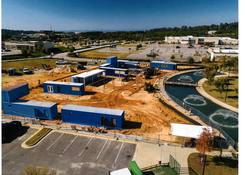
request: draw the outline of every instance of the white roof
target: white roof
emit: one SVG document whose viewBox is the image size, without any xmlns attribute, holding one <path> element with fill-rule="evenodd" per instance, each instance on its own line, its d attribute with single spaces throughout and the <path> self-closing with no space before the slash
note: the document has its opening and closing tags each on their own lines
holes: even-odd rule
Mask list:
<svg viewBox="0 0 245 175">
<path fill-rule="evenodd" d="M 99 74 L 103 72 L 105 72 L 105 70 L 97 69 L 93 70 L 90 70 L 92 71 L 82 73 L 77 75 L 71 76 L 73 77 L 86 78 L 94 75 Z"/>
<path fill-rule="evenodd" d="M 57 104 L 52 102 L 47 102 L 35 101 L 29 100 L 31 101 L 25 101 L 21 102 L 23 101 L 17 102 L 15 102 L 11 104 L 16 104 L 30 106 L 45 107 L 51 107 Z"/>
<path fill-rule="evenodd" d="M 117 109 L 103 108 L 97 107 L 85 106 L 75 105 L 71 105 L 67 104 L 69 105 L 63 105 L 62 110 L 64 109 L 65 110 L 71 110 L 84 112 L 95 113 L 99 114 L 112 115 L 116 115 L 120 116 L 125 112 L 122 110 Z"/>
<path fill-rule="evenodd" d="M 162 61 L 164 60 L 153 60 L 155 61 L 151 61 L 151 63 L 155 63 L 164 64 L 175 64 L 177 63 Z"/>
<path fill-rule="evenodd" d="M 69 82 L 65 82 L 51 81 L 47 81 L 43 83 L 48 84 L 54 84 L 63 85 L 76 86 L 80 86 L 78 87 L 83 86 L 83 83 L 79 83 Z"/>
<path fill-rule="evenodd" d="M 207 126 L 193 125 L 183 124 L 171 123 L 171 134 L 175 136 L 187 137 L 192 138 L 199 138 L 200 134 L 202 133 L 204 128 L 206 128 L 211 131 L 212 131 L 212 128 Z"/>
<path fill-rule="evenodd" d="M 131 175 L 131 174 L 128 168 L 124 168 L 122 169 L 110 172 L 110 175 Z"/>
</svg>

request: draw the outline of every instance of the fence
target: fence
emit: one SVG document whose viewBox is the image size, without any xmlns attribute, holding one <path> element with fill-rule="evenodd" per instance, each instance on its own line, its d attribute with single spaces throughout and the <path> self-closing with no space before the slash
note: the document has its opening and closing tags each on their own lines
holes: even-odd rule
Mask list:
<svg viewBox="0 0 245 175">
<path fill-rule="evenodd" d="M 169 164 L 170 168 L 174 169 L 177 174 L 180 174 L 181 167 L 179 163 L 178 163 L 176 159 L 173 159 L 175 158 L 171 155 L 170 154 L 169 160 Z"/>
<path fill-rule="evenodd" d="M 198 110 L 192 107 L 187 104 L 186 104 L 182 101 L 173 96 L 168 94 L 169 97 L 173 99 L 176 103 L 185 109 L 192 112 L 194 114 L 201 117 L 200 118 L 200 119 L 207 124 L 212 127 L 215 128 L 221 132 L 222 134 L 226 139 L 228 144 L 232 145 L 236 150 L 237 148 L 237 142 L 232 138 L 218 125 L 214 123 L 210 122 L 209 117 Z"/>
</svg>

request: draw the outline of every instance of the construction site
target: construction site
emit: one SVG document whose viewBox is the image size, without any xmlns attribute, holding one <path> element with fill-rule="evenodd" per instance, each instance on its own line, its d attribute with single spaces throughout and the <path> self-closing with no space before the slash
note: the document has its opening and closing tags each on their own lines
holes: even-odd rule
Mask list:
<svg viewBox="0 0 245 175">
<path fill-rule="evenodd" d="M 125 112 L 124 117 L 124 122 L 122 128 L 118 129 L 103 129 L 103 132 L 130 135 L 134 135 L 148 138 L 157 139 L 174 142 L 181 142 L 181 140 L 174 136 L 170 135 L 170 123 L 190 123 L 159 100 L 161 95 L 159 90 L 161 79 L 172 74 L 176 73 L 177 70 L 166 70 L 156 69 L 151 73 L 149 73 L 149 65 L 143 64 L 137 64 L 138 69 L 127 69 L 127 75 L 122 69 L 124 68 L 109 68 L 112 69 L 116 69 L 113 75 L 110 71 L 108 74 L 107 70 L 93 81 L 87 82 L 84 90 L 84 94 L 79 96 L 61 93 L 48 93 L 44 92 L 44 83 L 47 81 L 51 81 L 68 83 L 72 83 L 73 79 L 71 77 L 90 72 L 98 69 L 98 66 L 91 66 L 84 70 L 72 69 L 71 66 L 67 65 L 56 67 L 50 70 L 37 70 L 33 75 L 13 76 L 3 75 L 2 85 L 4 89 L 21 83 L 28 83 L 29 89 L 28 95 L 21 97 L 20 100 L 29 101 L 27 100 L 35 101 L 56 103 L 58 113 L 61 113 L 62 107 L 69 104 L 93 107 L 105 108 L 122 110 Z M 79 130 L 97 130 L 101 131 L 101 126 L 99 129 L 95 126 L 90 126 L 73 123 L 74 124 L 62 122 L 59 117 L 52 120 L 40 120 L 41 124 L 45 125 L 58 126 L 74 127 Z M 113 64 L 113 58 L 107 62 Z M 103 69 L 106 65 L 104 64 L 99 67 Z M 15 116 L 19 118 L 24 116 Z"/>
</svg>

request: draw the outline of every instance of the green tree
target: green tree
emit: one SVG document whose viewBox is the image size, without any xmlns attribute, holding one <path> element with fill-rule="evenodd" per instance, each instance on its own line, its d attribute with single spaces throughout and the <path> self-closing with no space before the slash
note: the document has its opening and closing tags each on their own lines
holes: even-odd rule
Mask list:
<svg viewBox="0 0 245 175">
<path fill-rule="evenodd" d="M 136 50 L 138 50 L 143 47 L 142 44 L 138 44 L 136 47 Z"/>
<path fill-rule="evenodd" d="M 188 57 L 188 62 L 189 64 L 193 64 L 194 62 L 194 58 L 192 57 Z"/>
<path fill-rule="evenodd" d="M 175 55 L 173 55 L 169 58 L 172 60 L 176 59 L 175 58 Z"/>
<path fill-rule="evenodd" d="M 215 75 L 217 74 L 217 66 L 212 64 L 208 66 L 207 66 L 204 71 L 205 76 L 208 80 L 208 83 L 211 84 L 213 83 Z"/>
</svg>

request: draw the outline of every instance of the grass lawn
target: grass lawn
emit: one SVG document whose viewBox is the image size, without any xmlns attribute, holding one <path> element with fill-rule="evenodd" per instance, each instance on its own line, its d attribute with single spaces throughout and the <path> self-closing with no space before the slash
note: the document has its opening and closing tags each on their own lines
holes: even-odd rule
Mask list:
<svg viewBox="0 0 245 175">
<path fill-rule="evenodd" d="M 203 84 L 203 87 L 204 89 L 207 93 L 221 101 L 226 103 L 230 105 L 236 107 L 238 107 L 238 94 L 235 89 L 238 89 L 238 78 L 233 78 L 230 82 L 230 86 L 229 86 L 227 98 L 226 102 L 225 101 L 225 96 L 226 92 L 224 92 L 220 93 L 214 85 L 209 85 L 207 81 Z"/>
<path fill-rule="evenodd" d="M 26 145 L 30 146 L 34 146 L 36 144 L 50 132 L 53 130 L 49 128 L 44 128 L 39 131 L 29 139 L 27 140 Z"/>
<path fill-rule="evenodd" d="M 20 68 L 24 67 L 31 68 L 42 68 L 42 64 L 50 65 L 51 67 L 55 67 L 56 65 L 56 63 L 54 63 L 58 60 L 56 59 L 34 59 L 30 60 L 24 60 L 14 61 L 6 62 L 2 62 L 2 69 L 15 68 Z"/>
<path fill-rule="evenodd" d="M 110 52 L 106 52 L 105 50 L 105 52 L 97 50 L 90 50 L 92 51 L 83 52 L 79 54 L 80 57 L 89 58 L 106 58 L 110 56 L 116 56 L 121 59 L 126 59 L 128 55 L 138 53 L 139 51 L 134 50 L 128 51 L 124 52 L 126 51 L 121 52 L 117 50 L 111 50 Z"/>
<path fill-rule="evenodd" d="M 238 161 L 233 159 L 226 158 L 222 158 L 210 156 L 207 156 L 205 171 L 205 175 L 237 175 L 238 173 Z M 200 160 L 199 153 L 192 153 L 188 158 L 188 166 L 194 171 L 190 171 L 190 175 L 201 175 L 202 173 L 202 166 L 200 162 Z"/>
</svg>

